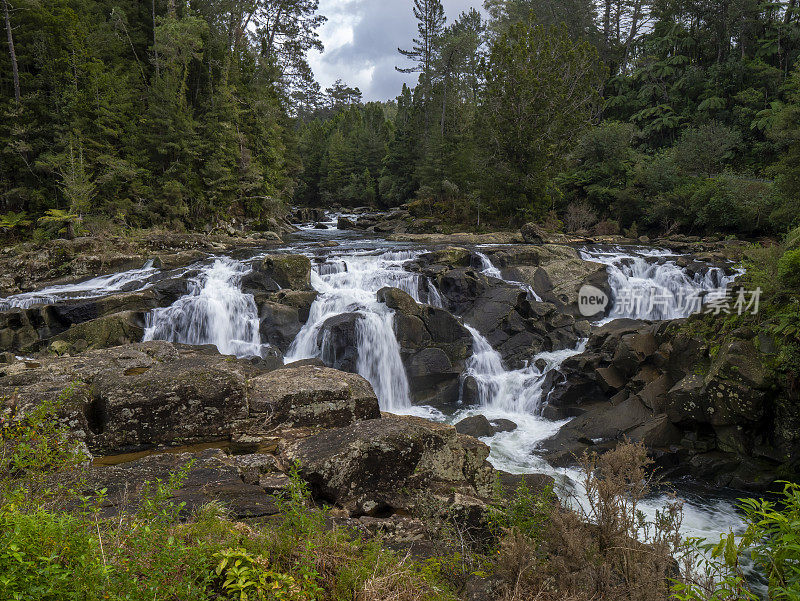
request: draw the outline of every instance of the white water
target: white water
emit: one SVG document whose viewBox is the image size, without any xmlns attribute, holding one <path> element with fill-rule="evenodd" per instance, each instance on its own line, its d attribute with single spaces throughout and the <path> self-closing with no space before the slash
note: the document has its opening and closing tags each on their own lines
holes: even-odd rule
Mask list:
<svg viewBox="0 0 800 601">
<path fill-rule="evenodd" d="M 442 306 L 442 300 L 433 283 L 405 270 L 404 264 L 420 255 L 416 252 L 360 253 L 333 257 L 317 267 L 311 282 L 320 295 L 312 307 L 310 317 L 287 354 L 287 361 L 322 356 L 326 342 L 317 336 L 326 318 L 353 311 L 360 315 L 356 330 L 358 353 L 357 371 L 373 384 L 382 409 L 400 413 L 413 413 L 435 419 L 448 419 L 433 409 L 410 406 L 409 387 L 393 328 L 394 312 L 376 300 L 376 291 L 385 286 L 397 287 L 409 293 L 416 301 Z M 467 372 L 478 384 L 479 405 L 460 412 L 453 420 L 483 413 L 489 420 L 508 419 L 516 423 L 518 429 L 485 439 L 491 449 L 490 460 L 496 468 L 515 473 L 547 473 L 557 477 L 562 491 L 578 494 L 579 469 L 554 469 L 535 451 L 540 443 L 557 432 L 566 421 L 549 421 L 539 414 L 549 391 L 544 388 L 548 377 L 568 357 L 580 352 L 583 348 L 533 356 L 528 367 L 507 372 L 499 355 L 479 333 L 471 329 L 475 341 L 473 357 L 468 361 Z M 260 342 L 258 313 L 252 296 L 241 293 L 240 281 L 249 267 L 229 259 L 218 259 L 191 282 L 191 292 L 170 307 L 151 312 L 144 340 L 163 339 L 184 344 L 215 344 L 222 353 L 243 356 L 263 356 L 269 347 Z M 725 286 L 731 278 L 716 270 L 701 278 L 689 278 L 666 252 L 637 250 L 635 255 L 620 250 L 606 253 L 583 252 L 585 259 L 607 264 L 614 293 L 637 285 L 665 296 L 668 291 L 674 299 L 662 310 L 660 303 L 652 310 L 623 311 L 617 306 L 611 316 L 659 319 L 685 316 L 675 292 L 686 286 L 703 291 Z M 73 284 L 13 297 L 16 307 L 73 298 L 101 297 L 123 289 L 149 286 L 147 278 L 158 272 L 151 267 Z M 717 537 L 719 533 L 741 526 L 730 501 L 698 502 L 687 503 L 683 532 L 687 536 Z M 502 279 L 502 273 L 480 252 L 483 274 Z M 665 500 L 658 498 L 646 502 L 644 510 L 651 518 Z M 647 256 L 665 259 L 662 265 L 646 262 Z M 538 359 L 546 361 L 541 369 L 535 367 Z"/>
<path fill-rule="evenodd" d="M 490 446 L 489 460 L 496 469 L 518 474 L 541 473 L 554 476 L 560 496 L 587 507 L 588 503 L 582 485 L 583 473 L 578 468 L 554 468 L 536 453 L 539 444 L 556 433 L 569 420 L 553 421 L 540 417 L 539 413 L 546 401 L 548 391 L 544 387 L 548 374 L 558 369 L 567 358 L 583 352 L 587 341 L 582 341 L 576 349 L 551 353 L 541 353 L 534 358 L 533 364 L 542 359 L 546 362 L 541 370 L 533 365 L 519 370 L 507 371 L 504 367 L 500 356 L 477 330 L 467 325 L 474 338 L 473 355 L 468 363 L 466 375 L 472 376 L 478 384 L 478 405 L 458 413 L 450 421 L 455 423 L 467 417 L 483 415 L 490 421 L 505 419 L 517 424 L 517 429 L 511 432 L 502 432 L 482 440 Z M 717 499 L 700 503 L 684 500 L 684 518 L 681 531 L 684 537 L 703 537 L 716 542 L 720 533 L 742 530 L 743 524 L 730 501 Z M 662 510 L 671 498 L 659 495 L 644 500 L 639 507 L 649 520 L 654 520 L 658 511 Z"/>
<path fill-rule="evenodd" d="M 529 296 L 530 300 L 533 300 L 537 302 L 542 302 L 542 300 L 532 287 L 524 282 L 520 282 L 504 278 L 499 268 L 495 267 L 489 258 L 482 252 L 476 251 L 475 253 L 481 263 L 481 273 L 489 277 L 493 277 L 519 287 L 525 291 Z"/>
<path fill-rule="evenodd" d="M 692 278 L 676 263 L 673 254 L 655 249 L 635 249 L 631 253 L 618 247 L 610 251 L 582 250 L 580 254 L 586 260 L 606 265 L 613 297 L 613 307 L 607 321 L 620 318 L 651 320 L 669 320 L 683 318 L 701 310 L 703 297 L 707 294 L 711 297 L 723 290 L 736 278 L 737 274 L 728 276 L 719 267 L 711 267 L 704 275 L 696 274 Z"/>
<path fill-rule="evenodd" d="M 161 340 L 192 345 L 215 345 L 222 354 L 243 357 L 264 357 L 270 347 L 261 343 L 258 310 L 252 295 L 243 293 L 241 289 L 241 278 L 251 270 L 248 266 L 228 258 L 220 258 L 190 281 L 190 292 L 169 307 L 153 310 L 147 317 L 144 341 Z"/>
<path fill-rule="evenodd" d="M 312 277 L 312 285 L 320 293 L 310 310 L 309 319 L 286 354 L 286 362 L 309 358 L 322 358 L 326 340 L 320 340 L 319 334 L 326 320 L 345 313 L 356 313 L 360 316 L 356 330 L 358 353 L 357 371 L 373 385 L 382 410 L 398 412 L 411 407 L 408 380 L 400 355 L 400 348 L 394 332 L 394 311 L 377 301 L 376 294 L 382 287 L 400 288 L 420 303 L 420 275 L 404 270 L 404 264 L 418 257 L 420 252 L 398 251 L 379 254 L 357 254 L 335 257 L 316 267 Z"/>
<path fill-rule="evenodd" d="M 0 312 L 13 308 L 28 308 L 41 304 L 54 304 L 69 300 L 101 298 L 122 291 L 130 292 L 143 290 L 151 285 L 153 276 L 159 273 L 158 269 L 153 267 L 153 261 L 148 261 L 142 268 L 98 277 L 78 283 L 51 286 L 37 291 L 10 296 L 0 300 Z"/>
</svg>

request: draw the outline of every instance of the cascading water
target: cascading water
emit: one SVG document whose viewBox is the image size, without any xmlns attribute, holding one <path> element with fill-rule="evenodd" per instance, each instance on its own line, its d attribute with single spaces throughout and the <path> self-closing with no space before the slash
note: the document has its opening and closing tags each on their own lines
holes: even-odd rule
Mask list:
<svg viewBox="0 0 800 601">
<path fill-rule="evenodd" d="M 491 261 L 484 253 L 476 251 L 475 254 L 481 263 L 482 274 L 499 279 L 503 279 L 501 272 L 498 268 L 495 267 Z"/>
<path fill-rule="evenodd" d="M 503 365 L 501 356 L 475 328 L 466 325 L 473 337 L 473 356 L 468 360 L 466 376 L 472 377 L 477 387 L 479 403 L 484 407 L 510 413 L 527 415 L 539 413 L 545 400 L 547 375 L 552 371 L 558 369 L 563 361 L 583 351 L 587 341 L 582 341 L 576 349 L 553 352 L 544 352 L 534 357 L 530 365 L 518 370 L 507 371 Z M 538 367 L 543 361 L 544 367 Z"/>
<path fill-rule="evenodd" d="M 396 251 L 378 255 L 365 254 L 335 257 L 316 267 L 312 277 L 312 285 L 320 293 L 311 308 L 309 319 L 291 346 L 286 357 L 287 362 L 323 356 L 325 343 L 319 334 L 328 319 L 346 313 L 357 313 L 359 317 L 356 327 L 358 351 L 357 371 L 372 384 L 383 411 L 402 411 L 410 407 L 409 386 L 393 327 L 394 312 L 384 304 L 377 302 L 376 294 L 382 287 L 400 288 L 420 303 L 420 275 L 404 270 L 404 264 L 418 257 L 420 252 Z"/>
<path fill-rule="evenodd" d="M 244 357 L 264 357 L 271 347 L 261 343 L 258 312 L 253 296 L 242 292 L 240 279 L 251 270 L 248 266 L 227 258 L 220 258 L 190 281 L 190 292 L 168 307 L 153 310 L 147 317 L 144 341 L 161 340 L 192 345 L 215 345 L 222 354 Z"/>
<path fill-rule="evenodd" d="M 543 473 L 555 477 L 561 496 L 573 503 L 588 504 L 585 493 L 578 484 L 584 477 L 578 468 L 555 469 L 536 453 L 537 446 L 544 440 L 556 434 L 566 421 L 552 421 L 539 416 L 539 412 L 546 401 L 548 377 L 553 371 L 557 371 L 567 358 L 583 351 L 587 341 L 582 341 L 576 349 L 551 353 L 541 353 L 534 358 L 532 365 L 519 370 L 508 371 L 504 368 L 501 357 L 478 331 L 466 325 L 473 337 L 473 355 L 468 362 L 465 377 L 472 377 L 476 384 L 478 405 L 456 414 L 450 421 L 457 422 L 469 416 L 483 415 L 491 422 L 501 419 L 513 421 L 518 427 L 512 431 L 499 433 L 485 440 L 490 446 L 489 461 L 498 469 L 513 473 Z M 731 501 L 720 499 L 698 502 L 687 499 L 684 505 L 684 518 L 681 530 L 684 537 L 703 537 L 713 540 L 722 532 L 741 530 L 742 524 Z M 671 498 L 658 495 L 643 501 L 639 506 L 648 519 L 653 520 Z M 535 365 L 540 364 L 542 359 L 546 363 L 540 368 Z"/>
<path fill-rule="evenodd" d="M 66 301 L 99 298 L 120 292 L 131 292 L 143 290 L 150 286 L 154 278 L 161 271 L 153 266 L 153 261 L 149 261 L 141 268 L 99 277 L 74 284 L 67 284 L 52 286 L 38 291 L 10 296 L 4 299 L 0 299 L 0 311 L 4 311 L 14 308 L 27 308 L 41 304 L 54 304 Z"/>
<path fill-rule="evenodd" d="M 504 278 L 499 268 L 495 267 L 489 258 L 483 253 L 475 250 L 475 254 L 481 263 L 481 273 L 487 276 L 502 280 L 510 284 L 518 286 L 526 292 L 531 300 L 538 302 L 542 302 L 542 300 L 529 284 Z"/>
<path fill-rule="evenodd" d="M 705 294 L 712 296 L 720 290 L 724 290 L 738 275 L 725 275 L 724 270 L 717 267 L 710 267 L 702 274 L 690 275 L 669 257 L 675 256 L 666 251 L 637 249 L 627 252 L 619 247 L 608 251 L 582 250 L 581 255 L 583 259 L 606 265 L 614 303 L 608 320 L 623 318 L 650 320 L 668 320 L 684 318 L 700 310 Z"/>
</svg>

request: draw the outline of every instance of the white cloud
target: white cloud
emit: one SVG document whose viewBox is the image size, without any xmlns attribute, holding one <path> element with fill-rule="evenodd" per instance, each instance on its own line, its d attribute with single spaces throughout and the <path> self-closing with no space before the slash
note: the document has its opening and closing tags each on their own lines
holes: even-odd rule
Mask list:
<svg viewBox="0 0 800 601">
<path fill-rule="evenodd" d="M 324 54 L 314 53 L 309 59 L 318 81 L 324 90 L 339 79 L 362 90 L 365 100 L 388 100 L 400 94 L 403 83 L 416 83 L 417 74 L 404 74 L 396 71 L 394 66 L 405 66 L 404 58 L 397 51 L 398 47 L 408 48 L 417 32 L 412 0 L 320 0 L 320 13 L 328 17 L 328 22 L 321 28 L 320 35 L 325 46 Z M 443 0 L 449 21 L 472 6 L 480 7 L 480 0 Z"/>
</svg>

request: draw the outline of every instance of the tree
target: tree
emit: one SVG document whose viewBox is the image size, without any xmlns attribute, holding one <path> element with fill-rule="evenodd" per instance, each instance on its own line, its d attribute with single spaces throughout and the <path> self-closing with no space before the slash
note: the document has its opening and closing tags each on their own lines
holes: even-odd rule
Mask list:
<svg viewBox="0 0 800 601">
<path fill-rule="evenodd" d="M 256 26 L 255 39 L 266 62 L 274 68 L 279 82 L 287 93 L 296 90 L 302 90 L 313 85 L 313 74 L 307 59 L 308 52 L 312 50 L 322 52 L 324 48 L 317 31 L 328 19 L 318 13 L 319 0 L 253 0 L 253 9 L 241 29 L 247 32 L 247 23 L 250 19 Z"/>
<path fill-rule="evenodd" d="M 575 40 L 584 40 L 595 41 L 597 37 L 597 30 L 594 4 L 593 0 L 484 0 L 484 6 L 490 18 L 490 30 L 495 38 L 509 31 L 512 26 L 521 22 L 527 22 L 532 11 L 535 15 L 539 23 L 550 26 L 556 26 L 565 25 L 571 37 Z"/>
<path fill-rule="evenodd" d="M 565 26 L 551 27 L 536 24 L 532 14 L 529 22 L 514 24 L 492 44 L 485 72 L 485 95 L 482 108 L 487 168 L 487 195 L 493 198 L 498 212 L 514 219 L 541 218 L 550 204 L 551 179 L 574 140 L 595 117 L 604 76 L 596 48 L 585 42 L 573 42 Z"/>
<path fill-rule="evenodd" d="M 16 103 L 19 105 L 21 98 L 18 64 L 14 44 L 13 33 L 10 16 L 8 4 L 7 0 L 2 0 L 2 4 L 10 58 L 12 65 L 14 91 Z"/>
<path fill-rule="evenodd" d="M 424 78 L 423 83 L 427 83 L 431 81 L 432 66 L 436 55 L 437 42 L 443 31 L 446 20 L 441 0 L 414 0 L 413 13 L 418 22 L 417 26 L 419 37 L 414 39 L 411 50 L 397 49 L 401 54 L 415 63 L 412 67 L 405 68 L 395 67 L 400 73 L 422 73 Z"/>
</svg>

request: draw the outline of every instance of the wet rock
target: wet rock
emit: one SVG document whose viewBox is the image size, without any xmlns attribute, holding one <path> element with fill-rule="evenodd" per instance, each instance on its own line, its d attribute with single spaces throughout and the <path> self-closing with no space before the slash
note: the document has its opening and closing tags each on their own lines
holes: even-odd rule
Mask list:
<svg viewBox="0 0 800 601">
<path fill-rule="evenodd" d="M 495 434 L 494 429 L 488 419 L 482 415 L 478 415 L 466 418 L 455 424 L 455 428 L 458 433 L 468 435 L 477 438 L 489 437 Z"/>
<path fill-rule="evenodd" d="M 275 346 L 285 353 L 300 331 L 302 327 L 299 310 L 297 308 L 269 301 L 258 302 L 260 326 L 259 330 L 262 342 Z"/>
<path fill-rule="evenodd" d="M 348 218 L 339 216 L 337 223 L 337 228 L 340 230 L 349 230 L 356 229 L 356 225 L 354 221 Z"/>
<path fill-rule="evenodd" d="M 515 431 L 518 427 L 516 423 L 510 420 L 506 419 L 496 419 L 491 421 L 492 427 L 495 433 L 511 432 Z"/>
<path fill-rule="evenodd" d="M 421 308 L 411 296 L 398 288 L 386 287 L 378 291 L 377 296 L 378 302 L 384 303 L 390 308 L 406 315 L 419 316 L 422 314 Z"/>
<path fill-rule="evenodd" d="M 316 498 L 343 507 L 352 515 L 386 516 L 403 512 L 411 513 L 428 499 L 437 499 L 470 513 L 474 511 L 484 516 L 486 507 L 483 499 L 491 496 L 494 484 L 493 471 L 487 462 L 488 447 L 472 438 L 459 435 L 454 428 L 437 424 L 417 418 L 390 416 L 382 419 L 362 421 L 343 428 L 328 430 L 286 445 L 282 452 L 283 461 L 299 462 L 301 475 L 311 486 Z"/>
<path fill-rule="evenodd" d="M 335 369 L 353 373 L 357 373 L 358 361 L 358 340 L 357 333 L 358 323 L 363 317 L 357 313 L 345 313 L 328 318 L 321 327 L 317 337 L 317 346 L 322 349 L 322 358 L 326 365 Z"/>
<path fill-rule="evenodd" d="M 319 222 L 325 220 L 325 210 L 320 208 L 303 207 L 294 209 L 289 215 L 290 222 L 294 224 L 302 224 L 306 223 Z"/>
<path fill-rule="evenodd" d="M 553 437 L 544 441 L 541 445 L 547 457 L 554 465 L 563 466 L 575 463 L 577 458 L 587 447 L 595 445 L 614 446 L 628 434 L 650 420 L 653 416 L 651 412 L 635 398 L 631 398 L 617 405 L 603 405 L 574 419 L 566 425 Z"/>
</svg>

